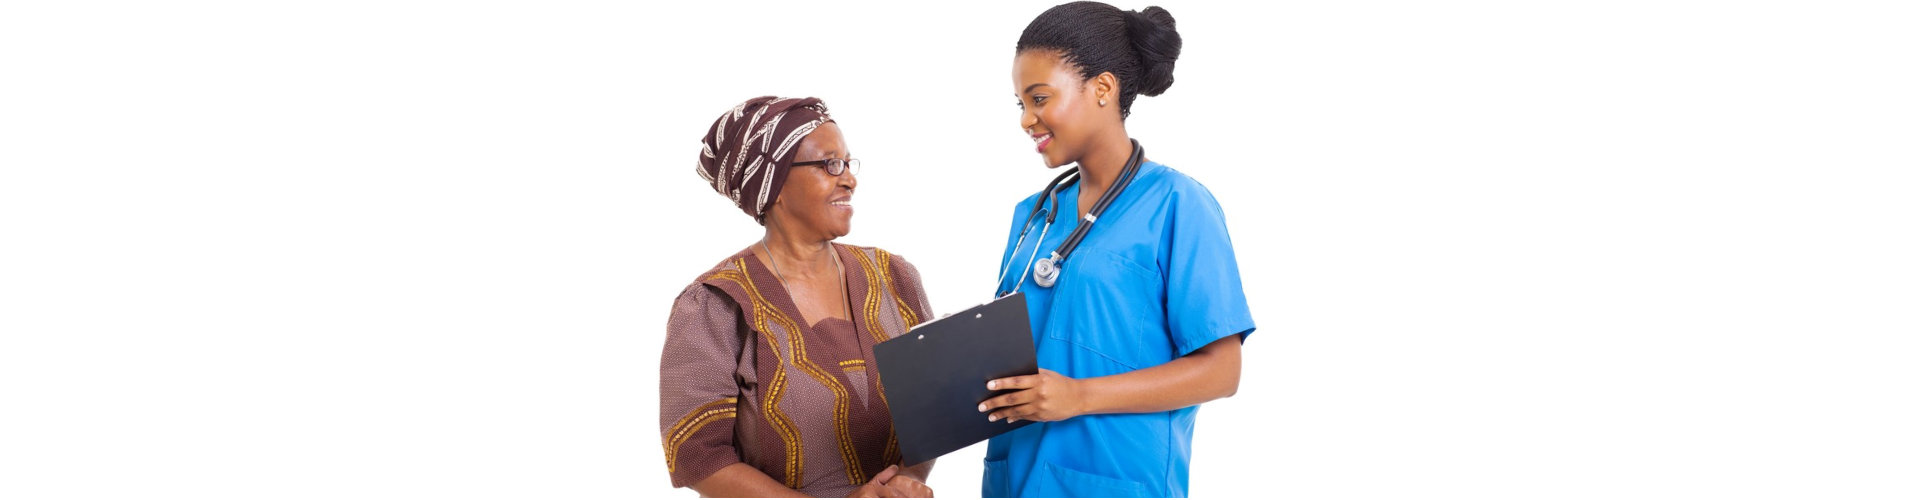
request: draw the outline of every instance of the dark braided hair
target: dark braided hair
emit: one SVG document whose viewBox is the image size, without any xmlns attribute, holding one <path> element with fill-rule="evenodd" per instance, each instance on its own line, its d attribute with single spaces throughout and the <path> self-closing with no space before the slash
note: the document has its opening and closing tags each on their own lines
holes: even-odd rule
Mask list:
<svg viewBox="0 0 1920 500">
<path fill-rule="evenodd" d="M 1120 83 L 1119 103 L 1123 119 L 1130 115 L 1130 107 L 1137 95 L 1159 96 L 1173 84 L 1173 67 L 1181 48 L 1181 38 L 1175 30 L 1175 22 L 1170 13 L 1161 7 L 1151 6 L 1141 11 L 1124 11 L 1107 4 L 1091 1 L 1077 1 L 1056 6 L 1040 14 L 1024 30 L 1016 47 L 1016 54 L 1029 50 L 1056 50 L 1064 62 L 1078 67 L 1083 81 L 1105 72 L 1112 72 Z"/>
</svg>

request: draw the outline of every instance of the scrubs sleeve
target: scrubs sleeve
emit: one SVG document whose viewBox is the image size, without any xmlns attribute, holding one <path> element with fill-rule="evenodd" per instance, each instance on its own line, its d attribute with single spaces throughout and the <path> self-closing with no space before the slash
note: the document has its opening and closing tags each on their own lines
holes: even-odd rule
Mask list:
<svg viewBox="0 0 1920 500">
<path fill-rule="evenodd" d="M 1240 334 L 1243 341 L 1255 328 L 1243 289 L 1239 270 L 1221 207 L 1211 193 L 1196 182 L 1173 192 L 1171 218 L 1163 246 L 1169 250 L 1163 263 L 1167 284 L 1166 306 L 1168 326 L 1179 354 L 1183 356 L 1225 336 Z"/>
</svg>

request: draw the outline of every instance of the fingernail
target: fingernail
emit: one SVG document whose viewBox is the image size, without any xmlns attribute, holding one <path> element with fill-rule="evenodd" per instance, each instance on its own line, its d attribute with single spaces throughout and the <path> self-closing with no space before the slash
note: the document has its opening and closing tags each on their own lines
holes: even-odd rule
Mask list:
<svg viewBox="0 0 1920 500">
<path fill-rule="evenodd" d="M 987 384 L 987 388 L 991 390 L 997 389 L 997 381 L 989 381 Z"/>
<path fill-rule="evenodd" d="M 997 420 L 997 416 L 989 415 L 988 420 L 989 422 L 993 422 Z"/>
<path fill-rule="evenodd" d="M 983 403 L 978 406 L 978 411 L 983 412 L 987 411 L 987 406 Z"/>
</svg>

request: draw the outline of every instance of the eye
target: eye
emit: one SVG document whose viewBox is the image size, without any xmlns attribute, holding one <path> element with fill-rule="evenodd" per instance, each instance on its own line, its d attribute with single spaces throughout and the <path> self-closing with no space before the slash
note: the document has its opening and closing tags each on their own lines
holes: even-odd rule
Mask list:
<svg viewBox="0 0 1920 500">
<path fill-rule="evenodd" d="M 1036 105 L 1043 104 L 1046 100 L 1048 96 L 1041 95 L 1039 96 L 1035 96 L 1033 99 Z"/>
</svg>

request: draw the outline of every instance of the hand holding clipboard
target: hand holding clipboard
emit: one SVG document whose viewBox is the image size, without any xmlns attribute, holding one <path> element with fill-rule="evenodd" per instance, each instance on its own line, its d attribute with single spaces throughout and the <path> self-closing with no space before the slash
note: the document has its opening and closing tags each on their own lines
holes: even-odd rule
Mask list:
<svg viewBox="0 0 1920 500">
<path fill-rule="evenodd" d="M 1025 297 L 1017 293 L 918 326 L 895 338 L 875 345 L 874 353 L 905 465 L 915 465 L 1032 423 L 1026 420 L 1012 423 L 991 422 L 978 409 L 979 403 L 1012 390 L 987 390 L 986 382 L 1003 377 L 1039 374 Z"/>
</svg>

